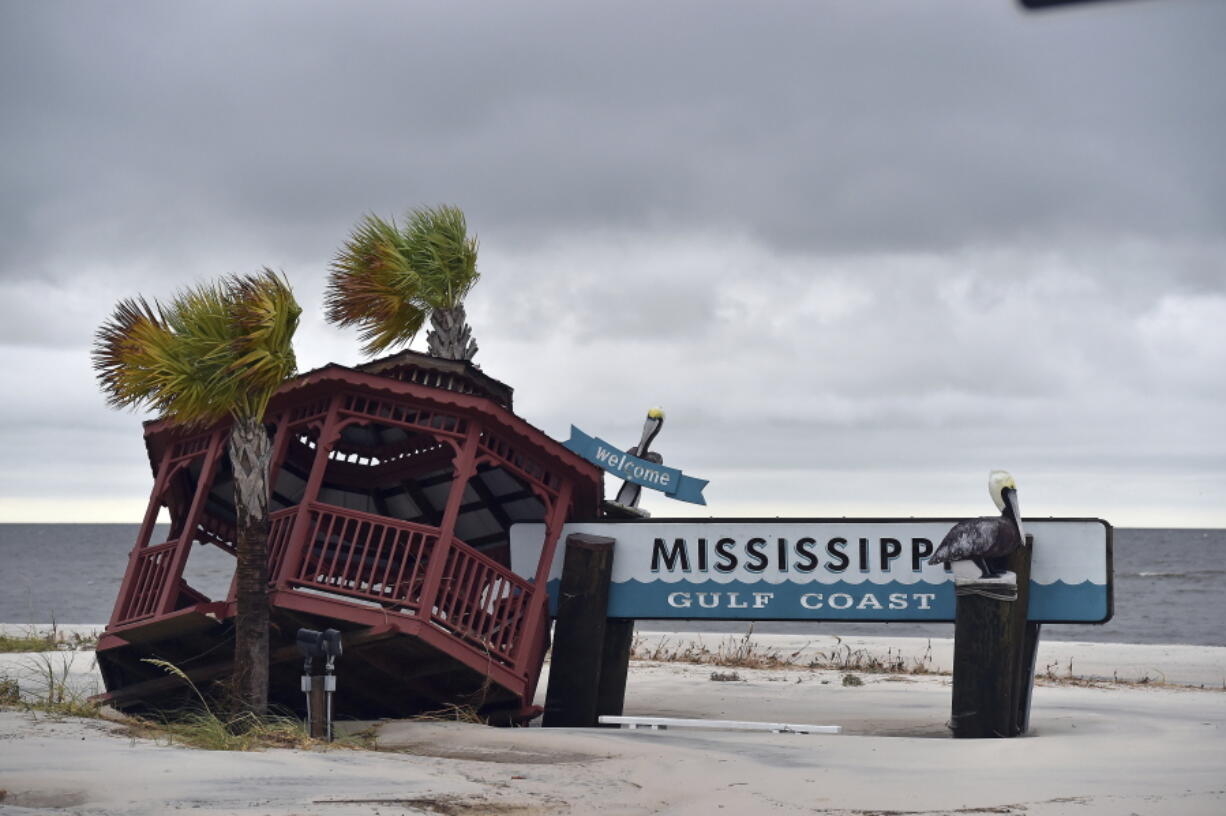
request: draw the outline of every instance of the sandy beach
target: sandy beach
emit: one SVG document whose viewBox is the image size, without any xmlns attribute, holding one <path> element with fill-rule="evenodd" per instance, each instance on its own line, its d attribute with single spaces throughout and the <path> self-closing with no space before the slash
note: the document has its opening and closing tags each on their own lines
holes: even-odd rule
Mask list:
<svg viewBox="0 0 1226 816">
<path fill-rule="evenodd" d="M 183 809 L 202 814 L 447 814 L 656 813 L 981 814 L 1222 814 L 1226 808 L 1226 648 L 1045 642 L 1041 648 L 1030 735 L 1015 740 L 956 741 L 948 737 L 949 675 L 891 674 L 805 668 L 811 654 L 834 650 L 921 662 L 935 673 L 948 667 L 952 642 L 909 638 L 844 639 L 754 635 L 756 654 L 774 653 L 798 665 L 759 670 L 640 659 L 631 664 L 626 714 L 840 725 L 840 736 L 695 730 L 497 729 L 457 722 L 401 721 L 374 724 L 378 750 L 269 750 L 252 753 L 202 751 L 131 736 L 121 723 L 57 717 L 11 708 L 0 713 L 0 813 L 159 814 Z M 718 649 L 735 643 L 726 636 L 649 633 L 638 640 L 639 655 Z M 52 659 L 72 658 L 71 682 L 82 688 L 97 682 L 90 652 L 58 653 Z M 19 675 L 31 655 L 2 655 L 0 672 Z M 850 672 L 863 684 L 844 685 Z"/>
</svg>

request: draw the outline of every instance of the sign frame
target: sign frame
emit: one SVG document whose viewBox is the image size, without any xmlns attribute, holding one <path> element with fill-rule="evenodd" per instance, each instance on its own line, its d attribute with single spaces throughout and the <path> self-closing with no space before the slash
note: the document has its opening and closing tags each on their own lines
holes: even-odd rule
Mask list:
<svg viewBox="0 0 1226 816">
<path fill-rule="evenodd" d="M 652 526 L 661 525 L 729 525 L 733 524 L 762 525 L 875 525 L 916 524 L 943 525 L 946 530 L 965 518 L 951 517 L 895 517 L 698 517 L 630 519 L 598 519 L 568 522 L 568 526 L 597 526 L 610 528 L 599 532 L 585 531 L 618 539 L 617 528 L 626 525 Z M 1042 619 L 1043 624 L 1103 625 L 1114 618 L 1114 528 L 1109 522 L 1097 517 L 1029 517 L 1024 520 L 1028 527 L 1049 522 L 1102 525 L 1104 534 L 1105 616 L 1099 620 L 1073 619 Z M 879 615 L 874 617 L 858 617 L 854 615 L 833 617 L 816 615 L 804 617 L 694 616 L 671 615 L 665 618 L 646 613 L 633 619 L 654 619 L 712 621 L 773 621 L 843 623 L 949 623 L 953 618 L 902 618 Z M 521 521 L 511 527 L 512 556 L 515 560 L 515 526 L 535 524 Z M 560 546 L 555 557 L 559 565 L 565 547 Z M 554 569 L 550 582 L 551 593 L 558 578 Z M 924 587 L 940 586 L 944 584 L 922 583 Z M 949 593 L 953 595 L 953 583 L 949 580 Z M 618 566 L 614 549 L 614 570 Z M 719 588 L 720 582 L 712 582 L 713 587 Z M 932 542 L 934 547 L 939 545 L 939 539 Z M 620 614 L 612 617 L 628 617 Z M 567 534 L 565 527 L 562 536 Z"/>
</svg>

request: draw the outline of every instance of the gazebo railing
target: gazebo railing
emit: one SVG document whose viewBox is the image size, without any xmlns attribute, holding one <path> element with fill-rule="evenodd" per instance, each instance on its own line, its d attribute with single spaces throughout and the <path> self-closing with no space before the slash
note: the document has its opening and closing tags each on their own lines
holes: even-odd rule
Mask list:
<svg viewBox="0 0 1226 816">
<path fill-rule="evenodd" d="M 268 547 L 269 559 L 269 575 L 275 577 L 286 554 L 292 534 L 295 520 L 299 507 L 291 506 L 270 514 L 269 521 Z"/>
<path fill-rule="evenodd" d="M 122 625 L 155 615 L 160 611 L 160 601 L 170 576 L 171 565 L 179 541 L 175 539 L 160 544 L 144 548 L 136 556 L 132 569 L 130 588 L 114 621 L 113 625 Z"/>
<path fill-rule="evenodd" d="M 424 619 L 500 663 L 513 668 L 520 653 L 521 632 L 533 585 L 497 562 L 456 540 L 447 548 L 437 594 L 429 610 L 421 608 L 429 560 L 437 556 L 438 532 L 435 528 L 320 503 L 310 503 L 306 522 L 309 526 L 298 570 L 287 578 L 290 585 L 377 605 Z M 275 575 L 286 556 L 297 508 L 288 508 L 272 515 L 270 530 L 270 574 Z"/>
<path fill-rule="evenodd" d="M 321 503 L 310 503 L 304 518 L 296 506 L 271 513 L 268 539 L 270 576 L 280 576 L 279 586 L 285 590 L 306 590 L 319 595 L 379 607 L 422 620 L 452 636 L 478 656 L 519 672 L 539 638 L 524 630 L 534 591 L 533 584 L 456 538 L 440 551 L 438 529 Z M 113 625 L 126 625 L 158 616 L 167 585 L 178 580 L 173 567 L 178 539 L 142 549 L 135 557 L 131 585 Z M 425 586 L 429 563 L 435 558 L 443 558 L 436 592 Z M 293 535 L 299 518 L 308 526 L 304 538 Z M 285 562 L 298 565 L 289 575 L 280 575 Z M 291 553 L 295 539 L 303 541 L 302 553 Z M 232 580 L 228 600 L 234 601 L 236 585 Z M 433 598 L 426 609 L 423 598 Z"/>
<path fill-rule="evenodd" d="M 312 588 L 366 601 L 373 601 L 390 608 L 417 610 L 421 594 L 421 579 L 430 551 L 437 540 L 437 531 L 431 528 L 346 509 L 312 503 L 307 519 L 308 529 L 298 571 L 287 577 L 293 585 Z M 279 565 L 279 558 L 270 571 L 274 574 Z"/>
<path fill-rule="evenodd" d="M 520 634 L 532 592 L 532 584 L 511 572 L 508 568 L 456 541 L 448 551 L 438 594 L 431 616 L 432 622 L 507 663 L 512 665 L 520 650 Z"/>
</svg>

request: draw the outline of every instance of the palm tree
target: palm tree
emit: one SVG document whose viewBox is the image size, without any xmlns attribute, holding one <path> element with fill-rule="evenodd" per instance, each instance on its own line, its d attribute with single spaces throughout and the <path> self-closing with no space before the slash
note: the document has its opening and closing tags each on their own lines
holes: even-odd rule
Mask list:
<svg viewBox="0 0 1226 816">
<path fill-rule="evenodd" d="M 477 238 L 468 236 L 465 216 L 458 207 L 442 206 L 412 210 L 401 228 L 370 213 L 359 222 L 332 265 L 326 296 L 327 319 L 343 327 L 358 326 L 366 354 L 375 354 L 395 345 L 412 341 L 429 316 L 431 328 L 427 335 L 427 353 L 447 359 L 471 360 L 478 348 L 467 325 L 463 300 L 477 280 Z"/>
<path fill-rule="evenodd" d="M 291 341 L 301 312 L 285 279 L 269 269 L 253 275 L 228 277 L 215 284 L 204 284 L 181 292 L 167 306 L 140 298 L 122 300 L 97 332 L 92 357 L 101 389 L 112 407 L 153 409 L 174 425 L 202 427 L 230 418 L 229 453 L 234 476 L 237 541 L 237 601 L 234 672 L 239 705 L 243 710 L 262 715 L 267 707 L 269 654 L 268 559 L 267 552 L 270 442 L 263 420 L 270 398 L 297 368 Z"/>
</svg>

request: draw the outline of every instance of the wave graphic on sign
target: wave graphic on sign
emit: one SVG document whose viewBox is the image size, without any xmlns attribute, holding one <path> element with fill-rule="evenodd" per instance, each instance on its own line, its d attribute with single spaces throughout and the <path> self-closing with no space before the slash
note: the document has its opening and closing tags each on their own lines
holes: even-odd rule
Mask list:
<svg viewBox="0 0 1226 816">
<path fill-rule="evenodd" d="M 732 582 L 715 586 L 708 582 L 675 582 L 663 587 L 659 582 L 630 580 L 611 584 L 607 615 L 616 618 L 661 619 L 832 621 L 954 622 L 956 603 L 953 587 L 943 584 L 888 582 L 864 585 L 778 584 Z M 1060 581 L 1045 585 L 1030 582 L 1029 620 L 1040 623 L 1101 623 L 1111 619 L 1112 605 L 1108 587 L 1090 582 L 1071 584 Z M 555 613 L 560 580 L 551 580 L 548 585 L 551 608 Z"/>
</svg>

